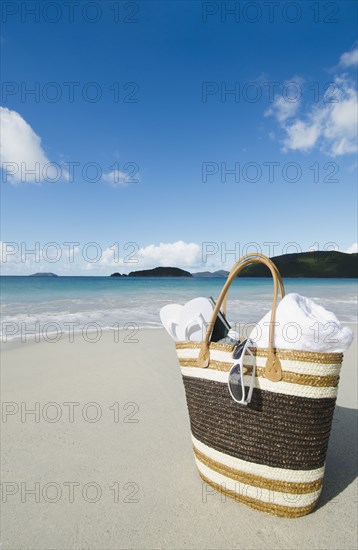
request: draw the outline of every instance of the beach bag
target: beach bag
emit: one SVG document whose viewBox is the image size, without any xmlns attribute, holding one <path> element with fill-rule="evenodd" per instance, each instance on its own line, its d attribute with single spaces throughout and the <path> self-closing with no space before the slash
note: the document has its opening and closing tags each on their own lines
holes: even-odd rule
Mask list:
<svg viewBox="0 0 358 550">
<path fill-rule="evenodd" d="M 291 518 L 305 515 L 314 508 L 322 488 L 325 460 L 337 393 L 340 369 L 343 357 L 342 353 L 319 353 L 310 351 L 279 349 L 274 348 L 274 326 L 279 287 L 284 297 L 284 286 L 275 264 L 262 254 L 250 254 L 242 257 L 233 267 L 222 289 L 204 338 L 201 342 L 183 341 L 175 343 L 184 384 L 189 415 L 195 460 L 202 480 L 219 491 L 255 509 L 277 516 Z M 212 328 L 221 306 L 226 304 L 227 291 L 233 281 L 242 269 L 252 263 L 263 263 L 270 269 L 274 284 L 268 348 L 250 348 L 253 356 L 249 355 L 244 359 L 244 376 L 245 387 L 255 362 L 256 369 L 252 398 L 250 404 L 242 405 L 233 400 L 228 389 L 228 376 L 233 364 L 234 345 L 210 342 Z"/>
</svg>

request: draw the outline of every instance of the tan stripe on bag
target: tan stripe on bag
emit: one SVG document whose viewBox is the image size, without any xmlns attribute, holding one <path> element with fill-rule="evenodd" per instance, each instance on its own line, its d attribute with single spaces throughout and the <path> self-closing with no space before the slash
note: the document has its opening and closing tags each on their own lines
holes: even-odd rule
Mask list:
<svg viewBox="0 0 358 550">
<path fill-rule="evenodd" d="M 341 364 L 343 359 L 343 353 L 330 353 L 295 350 L 276 349 L 276 355 L 281 360 L 287 360 L 312 363 L 325 364 Z M 185 341 L 181 342 L 176 342 L 175 345 L 177 350 L 186 349 L 201 349 L 202 345 L 202 342 Z M 228 344 L 211 342 L 210 345 L 210 350 L 217 350 L 232 353 L 235 346 Z M 250 348 L 253 354 L 258 357 L 268 357 L 268 348 L 254 348 Z"/>
<path fill-rule="evenodd" d="M 338 386 L 339 380 L 339 376 L 330 375 L 324 376 L 304 374 L 296 373 L 284 370 L 282 373 L 282 381 L 289 383 L 315 387 L 334 387 Z M 219 371 L 228 372 L 234 363 L 229 363 L 211 360 L 208 369 L 219 370 Z M 199 368 L 195 359 L 187 359 L 179 358 L 179 365 L 182 367 L 186 367 Z M 265 378 L 265 369 L 262 367 L 256 367 L 256 377 Z M 244 374 L 249 374 L 253 368 L 249 366 L 244 367 Z"/>
<path fill-rule="evenodd" d="M 317 480 L 310 482 L 289 482 L 277 480 L 274 480 L 251 474 L 242 472 L 229 467 L 218 462 L 205 455 L 193 446 L 195 455 L 197 459 L 209 468 L 220 474 L 242 483 L 256 487 L 267 489 L 269 490 L 293 494 L 308 494 L 319 490 L 322 485 L 322 479 Z"/>
<path fill-rule="evenodd" d="M 199 471 L 199 475 L 204 482 L 213 487 L 218 491 L 228 496 L 257 510 L 265 512 L 280 517 L 292 518 L 304 516 L 313 510 L 317 502 L 301 507 L 291 507 L 264 502 L 244 495 L 239 494 L 232 490 L 224 487 L 208 479 L 203 473 Z"/>
</svg>

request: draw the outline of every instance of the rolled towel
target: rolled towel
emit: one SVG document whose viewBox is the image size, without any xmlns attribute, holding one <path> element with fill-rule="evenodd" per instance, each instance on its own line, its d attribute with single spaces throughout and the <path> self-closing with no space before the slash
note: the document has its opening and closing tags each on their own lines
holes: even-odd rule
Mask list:
<svg viewBox="0 0 358 550">
<path fill-rule="evenodd" d="M 283 298 L 277 307 L 274 337 L 274 347 L 279 348 L 332 353 L 345 352 L 351 344 L 353 339 L 353 332 L 348 328 L 341 325 L 334 313 L 327 310 L 312 300 L 296 293 L 290 293 Z M 270 310 L 260 321 L 253 330 L 251 337 L 257 347 L 268 348 L 269 328 L 271 314 Z"/>
</svg>

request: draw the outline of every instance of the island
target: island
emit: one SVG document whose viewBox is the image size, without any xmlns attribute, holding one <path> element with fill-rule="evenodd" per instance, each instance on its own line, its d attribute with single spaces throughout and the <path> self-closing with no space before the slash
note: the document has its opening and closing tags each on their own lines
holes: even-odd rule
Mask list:
<svg viewBox="0 0 358 550">
<path fill-rule="evenodd" d="M 313 252 L 295 253 L 282 255 L 270 258 L 277 267 L 282 277 L 293 278 L 358 278 L 358 253 L 351 254 L 334 251 L 315 251 Z M 182 269 L 173 267 L 157 267 L 149 270 L 132 271 L 127 275 L 116 272 L 111 275 L 111 277 L 179 277 L 212 278 L 216 277 L 227 278 L 229 272 L 225 270 L 195 272 L 191 273 Z M 246 277 L 271 277 L 267 267 L 262 264 L 251 264 L 244 268 L 239 274 L 239 276 Z"/>
<path fill-rule="evenodd" d="M 128 277 L 192 277 L 192 274 L 187 271 L 174 267 L 157 267 L 153 269 L 133 271 L 128 274 Z M 123 277 L 124 275 L 117 273 L 113 273 L 110 277 Z"/>
<path fill-rule="evenodd" d="M 314 252 L 297 253 L 287 254 L 270 258 L 277 267 L 282 277 L 301 278 L 358 278 L 358 253 L 351 254 L 334 251 L 312 251 Z M 265 277 L 270 276 L 267 267 L 262 264 L 251 264 L 243 269 L 240 275 L 244 277 Z"/>
<path fill-rule="evenodd" d="M 29 277 L 58 277 L 58 275 L 50 272 L 37 272 L 39 273 L 31 274 L 30 273 Z"/>
</svg>

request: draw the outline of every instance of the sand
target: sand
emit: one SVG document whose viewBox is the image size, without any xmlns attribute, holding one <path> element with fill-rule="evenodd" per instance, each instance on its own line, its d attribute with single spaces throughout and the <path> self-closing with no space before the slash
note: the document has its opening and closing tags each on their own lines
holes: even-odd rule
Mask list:
<svg viewBox="0 0 358 550">
<path fill-rule="evenodd" d="M 356 475 L 357 393 L 356 342 L 345 356 L 335 418 L 328 453 L 325 483 L 317 511 L 303 518 L 289 520 L 275 518 L 253 510 L 211 491 L 207 492 L 197 473 L 193 457 L 184 392 L 173 343 L 163 330 L 141 330 L 135 336 L 139 341 L 114 341 L 113 333 L 106 333 L 97 343 L 89 343 L 79 336 L 71 344 L 66 337 L 56 343 L 27 343 L 14 348 L 5 347 L 2 359 L 2 398 L 3 402 L 2 451 L 2 549 L 13 549 L 250 549 L 357 548 L 357 496 Z M 36 410 L 35 414 L 26 414 L 26 408 Z"/>
</svg>

